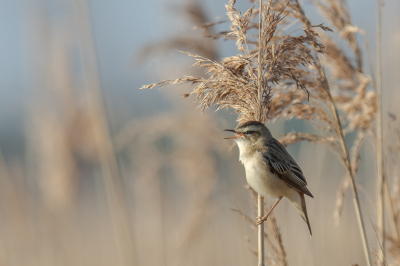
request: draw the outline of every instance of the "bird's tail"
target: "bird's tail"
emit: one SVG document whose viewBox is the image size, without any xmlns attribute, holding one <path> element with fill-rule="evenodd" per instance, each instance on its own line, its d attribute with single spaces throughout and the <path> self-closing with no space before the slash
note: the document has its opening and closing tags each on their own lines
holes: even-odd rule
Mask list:
<svg viewBox="0 0 400 266">
<path fill-rule="evenodd" d="M 292 203 L 299 213 L 305 222 L 307 223 L 310 234 L 312 237 L 312 233 L 310 224 L 307 212 L 305 199 L 304 194 L 299 192 L 298 194 L 300 199 L 301 200 L 295 199 L 297 200 L 291 200 Z"/>
</svg>

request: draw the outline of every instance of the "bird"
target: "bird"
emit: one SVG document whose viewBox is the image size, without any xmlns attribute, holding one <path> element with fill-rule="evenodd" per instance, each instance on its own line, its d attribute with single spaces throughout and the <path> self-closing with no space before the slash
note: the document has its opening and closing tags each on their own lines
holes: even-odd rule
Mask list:
<svg viewBox="0 0 400 266">
<path fill-rule="evenodd" d="M 235 132 L 236 136 L 225 138 L 235 140 L 239 148 L 240 155 L 239 159 L 245 168 L 246 178 L 247 182 L 254 191 L 265 197 L 278 199 L 267 214 L 262 217 L 257 217 L 257 224 L 264 222 L 272 211 L 284 196 L 286 197 L 294 206 L 308 226 L 310 236 L 312 236 L 311 228 L 307 212 L 305 197 L 304 195 L 314 198 L 308 189 L 306 179 L 300 167 L 290 155 L 281 143 L 273 137 L 268 128 L 262 123 L 258 121 L 249 121 L 238 125 L 236 129 L 226 129 L 225 131 Z"/>
</svg>

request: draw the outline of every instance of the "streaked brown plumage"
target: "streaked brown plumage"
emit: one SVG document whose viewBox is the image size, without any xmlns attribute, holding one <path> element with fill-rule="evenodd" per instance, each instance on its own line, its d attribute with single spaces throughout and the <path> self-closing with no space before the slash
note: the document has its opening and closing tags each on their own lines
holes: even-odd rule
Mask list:
<svg viewBox="0 0 400 266">
<path fill-rule="evenodd" d="M 236 133 L 236 136 L 229 138 L 235 140 L 239 146 L 240 154 L 240 160 L 243 164 L 246 170 L 246 179 L 250 186 L 258 193 L 266 197 L 277 198 L 278 200 L 271 210 L 275 207 L 282 197 L 288 198 L 292 203 L 308 226 L 310 234 L 312 234 L 310 225 L 307 213 L 304 195 L 305 194 L 313 198 L 313 196 L 307 188 L 307 182 L 300 167 L 281 144 L 273 137 L 267 127 L 262 123 L 254 121 L 250 121 L 238 126 L 235 130 L 227 130 Z M 259 219 L 259 222 L 266 219 L 267 215 Z"/>
</svg>

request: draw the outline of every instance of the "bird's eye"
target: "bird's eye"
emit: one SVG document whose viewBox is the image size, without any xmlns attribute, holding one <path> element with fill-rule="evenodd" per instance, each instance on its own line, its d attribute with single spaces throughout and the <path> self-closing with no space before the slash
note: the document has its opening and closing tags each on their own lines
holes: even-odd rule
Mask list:
<svg viewBox="0 0 400 266">
<path fill-rule="evenodd" d="M 249 135 L 253 133 L 255 131 L 247 131 L 243 134 L 248 135 Z"/>
</svg>

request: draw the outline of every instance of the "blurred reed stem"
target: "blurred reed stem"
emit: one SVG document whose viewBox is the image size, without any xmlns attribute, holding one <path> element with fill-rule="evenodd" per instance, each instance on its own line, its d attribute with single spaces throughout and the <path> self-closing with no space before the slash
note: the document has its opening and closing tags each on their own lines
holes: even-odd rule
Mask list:
<svg viewBox="0 0 400 266">
<path fill-rule="evenodd" d="M 18 194 L 11 178 L 10 173 L 4 158 L 2 151 L 0 149 L 0 180 L 1 190 L 0 197 L 1 209 L 5 210 L 1 215 L 8 218 L 2 221 L 17 227 L 12 229 L 19 233 L 13 237 L 18 239 L 19 243 L 18 244 L 24 247 L 24 241 L 28 242 L 27 240 L 32 241 L 32 235 L 29 231 L 29 218 L 27 216 Z M 10 252 L 7 252 L 5 242 L 8 242 L 7 238 L 2 236 L 0 239 L 0 265 L 10 265 Z M 32 265 L 38 265 L 36 258 L 34 258 L 34 247 L 29 246 L 27 251 L 25 250 L 28 256 L 33 256 L 32 262 L 31 260 Z"/>
<path fill-rule="evenodd" d="M 382 73 L 381 60 L 382 60 L 381 51 L 381 0 L 377 0 L 377 40 L 376 38 L 377 46 L 377 79 L 376 83 L 377 105 L 377 117 L 376 119 L 377 123 L 376 127 L 377 143 L 376 141 L 377 153 L 376 159 L 377 161 L 377 180 L 378 184 L 377 199 L 377 216 L 378 232 L 379 236 L 378 241 L 382 241 L 381 245 L 382 249 L 379 249 L 378 264 L 380 265 L 384 265 L 384 261 L 386 245 L 385 236 L 385 220 L 384 197 L 384 185 L 385 181 L 384 174 L 383 148 L 382 125 Z"/>
<path fill-rule="evenodd" d="M 136 260 L 133 233 L 125 200 L 113 144 L 110 136 L 106 113 L 103 106 L 104 102 L 100 84 L 99 73 L 94 43 L 90 21 L 90 14 L 87 1 L 83 0 L 76 0 L 74 3 L 78 26 L 83 65 L 84 79 L 84 85 L 86 90 L 87 102 L 91 119 L 94 137 L 101 166 L 102 174 L 104 181 L 112 220 L 117 239 L 118 249 L 121 253 L 120 255 L 124 265 L 135 265 Z"/>
<path fill-rule="evenodd" d="M 385 190 L 384 193 L 386 197 L 386 202 L 390 211 L 392 215 L 391 219 L 389 219 L 389 222 L 391 230 L 396 238 L 396 239 L 400 239 L 398 230 L 397 229 L 396 219 L 395 214 L 396 216 L 396 210 L 392 201 L 393 200 L 390 195 L 390 192 L 388 187 L 388 183 L 385 177 L 384 190 Z M 386 239 L 386 236 L 385 237 Z"/>
</svg>

